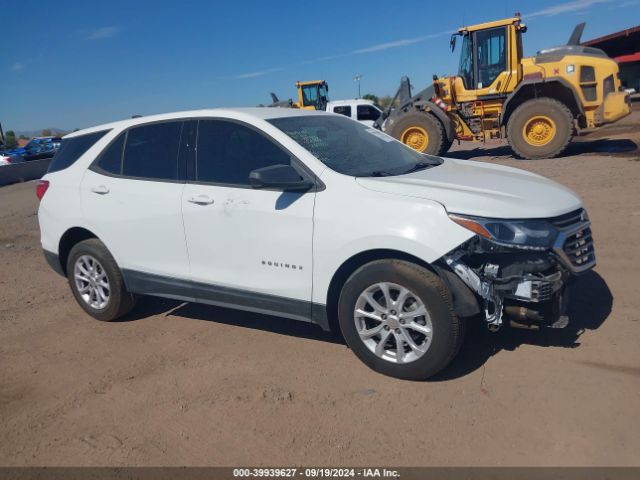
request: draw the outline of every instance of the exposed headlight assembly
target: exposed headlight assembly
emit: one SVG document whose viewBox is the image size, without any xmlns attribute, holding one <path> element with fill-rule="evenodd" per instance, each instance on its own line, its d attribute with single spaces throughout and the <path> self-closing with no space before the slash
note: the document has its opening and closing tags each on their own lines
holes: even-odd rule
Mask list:
<svg viewBox="0 0 640 480">
<path fill-rule="evenodd" d="M 544 250 L 552 247 L 557 235 L 555 227 L 545 220 L 536 219 L 512 220 L 494 219 L 453 214 L 449 214 L 450 219 L 484 238 L 501 245 L 524 249 L 537 250 Z"/>
</svg>

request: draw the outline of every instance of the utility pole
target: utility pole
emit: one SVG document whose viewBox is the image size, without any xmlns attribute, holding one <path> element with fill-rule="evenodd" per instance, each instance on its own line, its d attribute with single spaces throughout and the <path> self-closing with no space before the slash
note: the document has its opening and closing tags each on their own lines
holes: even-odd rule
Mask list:
<svg viewBox="0 0 640 480">
<path fill-rule="evenodd" d="M 358 84 L 358 99 L 361 98 L 361 82 L 362 74 L 356 74 L 354 78 L 354 82 L 355 80 Z"/>
</svg>

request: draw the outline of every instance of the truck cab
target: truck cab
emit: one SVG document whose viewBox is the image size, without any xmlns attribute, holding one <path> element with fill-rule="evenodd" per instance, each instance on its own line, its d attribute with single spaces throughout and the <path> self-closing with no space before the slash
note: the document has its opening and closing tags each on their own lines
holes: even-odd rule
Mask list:
<svg viewBox="0 0 640 480">
<path fill-rule="evenodd" d="M 329 102 L 327 105 L 326 111 L 343 115 L 358 121 L 368 126 L 373 126 L 375 121 L 381 116 L 383 112 L 381 107 L 380 107 L 370 100 L 360 99 L 351 99 L 347 100 L 338 100 Z"/>
</svg>

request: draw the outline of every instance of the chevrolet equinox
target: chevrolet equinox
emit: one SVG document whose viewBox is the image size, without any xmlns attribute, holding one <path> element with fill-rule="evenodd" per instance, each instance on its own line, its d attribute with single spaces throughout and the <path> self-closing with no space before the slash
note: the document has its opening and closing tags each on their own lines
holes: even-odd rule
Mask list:
<svg viewBox="0 0 640 480">
<path fill-rule="evenodd" d="M 367 365 L 378 372 L 404 379 L 426 379 L 443 369 L 460 350 L 466 318 L 484 322 L 493 331 L 508 322 L 527 327 L 565 327 L 569 278 L 594 267 L 595 258 L 589 220 L 576 193 L 542 176 L 503 166 L 422 155 L 381 132 L 340 115 L 276 108 L 202 110 L 129 119 L 67 134 L 37 189 L 42 248 L 50 266 L 67 278 L 76 301 L 90 316 L 103 321 L 115 320 L 131 310 L 138 295 L 150 295 L 266 313 L 314 323 L 326 330 L 339 329 L 351 350 Z"/>
</svg>

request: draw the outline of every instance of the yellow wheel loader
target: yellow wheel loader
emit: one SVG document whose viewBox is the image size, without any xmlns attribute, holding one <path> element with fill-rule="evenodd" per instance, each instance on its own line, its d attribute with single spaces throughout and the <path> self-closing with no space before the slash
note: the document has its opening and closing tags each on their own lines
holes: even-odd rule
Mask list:
<svg viewBox="0 0 640 480">
<path fill-rule="evenodd" d="M 296 82 L 298 99 L 295 103 L 290 99 L 286 101 L 280 101 L 275 93 L 271 93 L 273 103 L 268 107 L 283 107 L 304 109 L 311 110 L 325 110 L 328 102 L 328 92 L 329 88 L 327 82 L 323 80 Z"/>
<path fill-rule="evenodd" d="M 442 156 L 455 140 L 482 142 L 506 137 L 516 156 L 527 159 L 551 158 L 560 155 L 577 132 L 614 122 L 630 113 L 630 97 L 621 88 L 618 65 L 601 50 L 579 45 L 585 23 L 577 26 L 566 45 L 543 50 L 530 58 L 523 58 L 522 35 L 527 29 L 518 14 L 511 18 L 462 28 L 452 36 L 450 44 L 453 52 L 458 36 L 463 37 L 458 75 L 441 78 L 434 76 L 433 84 L 412 97 L 409 79 L 404 76 L 391 107 L 384 112 L 377 123 L 384 131 L 420 152 Z"/>
</svg>

